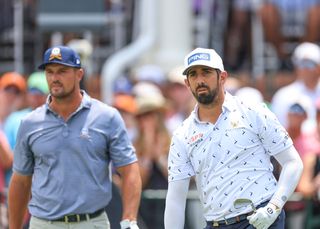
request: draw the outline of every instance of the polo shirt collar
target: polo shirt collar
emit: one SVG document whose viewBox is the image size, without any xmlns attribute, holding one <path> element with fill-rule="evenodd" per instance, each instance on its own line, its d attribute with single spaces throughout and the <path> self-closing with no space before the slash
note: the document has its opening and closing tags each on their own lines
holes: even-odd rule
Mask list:
<svg viewBox="0 0 320 229">
<path fill-rule="evenodd" d="M 82 101 L 80 107 L 90 108 L 92 103 L 91 101 L 91 97 L 83 90 L 81 90 L 81 92 L 83 95 Z"/>
<path fill-rule="evenodd" d="M 83 95 L 81 103 L 77 110 L 77 111 L 83 108 L 90 108 L 92 103 L 91 101 L 91 97 L 83 90 L 81 90 L 81 94 Z M 49 109 L 51 111 L 49 104 L 51 100 L 51 95 L 49 94 L 47 98 L 45 106 L 48 112 Z"/>
<path fill-rule="evenodd" d="M 233 103 L 234 105 L 233 101 L 232 96 L 229 92 L 225 92 L 225 98 L 222 107 L 222 113 L 225 113 L 227 111 L 232 111 L 234 106 Z M 198 104 L 196 104 L 192 113 L 192 115 L 194 119 L 197 123 L 202 123 L 204 122 L 199 120 L 198 112 L 199 108 Z"/>
</svg>

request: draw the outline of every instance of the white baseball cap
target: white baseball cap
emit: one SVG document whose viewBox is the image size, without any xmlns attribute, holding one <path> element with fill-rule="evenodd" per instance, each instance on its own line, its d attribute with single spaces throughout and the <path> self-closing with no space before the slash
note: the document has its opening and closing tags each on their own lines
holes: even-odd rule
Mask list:
<svg viewBox="0 0 320 229">
<path fill-rule="evenodd" d="M 310 60 L 317 64 L 320 64 L 320 47 L 316 44 L 308 42 L 304 42 L 296 47 L 293 54 L 292 60 L 294 64 L 297 64 L 301 61 L 306 60 Z"/>
<path fill-rule="evenodd" d="M 222 60 L 215 50 L 212 49 L 196 48 L 185 57 L 184 62 L 184 66 L 185 68 L 182 75 L 186 75 L 190 68 L 197 65 L 206 66 L 211 68 L 218 69 L 221 71 L 224 71 L 224 68 Z"/>
</svg>

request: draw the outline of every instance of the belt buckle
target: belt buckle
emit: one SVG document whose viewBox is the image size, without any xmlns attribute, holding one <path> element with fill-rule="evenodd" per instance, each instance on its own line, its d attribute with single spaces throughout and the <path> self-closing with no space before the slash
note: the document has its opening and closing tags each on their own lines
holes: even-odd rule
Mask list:
<svg viewBox="0 0 320 229">
<path fill-rule="evenodd" d="M 68 215 L 64 216 L 64 221 L 65 223 L 69 223 L 69 217 L 73 216 L 72 217 L 72 218 L 75 217 L 76 219 L 77 224 L 79 222 L 81 222 L 80 215 L 78 214 L 74 215 Z"/>
<path fill-rule="evenodd" d="M 67 223 L 69 222 L 69 219 L 67 215 L 65 215 L 64 218 L 64 222 Z"/>
</svg>

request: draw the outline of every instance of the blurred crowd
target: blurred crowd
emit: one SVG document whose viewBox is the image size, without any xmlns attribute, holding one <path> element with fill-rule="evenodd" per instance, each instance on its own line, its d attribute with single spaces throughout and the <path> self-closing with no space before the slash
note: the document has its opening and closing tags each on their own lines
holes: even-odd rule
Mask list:
<svg viewBox="0 0 320 229">
<path fill-rule="evenodd" d="M 293 229 L 312 228 L 320 228 L 320 223 L 315 227 L 310 226 L 320 213 L 320 83 L 320 49 L 319 44 L 320 0 L 230 0 L 228 8 L 228 22 L 225 34 L 225 47 L 224 58 L 226 70 L 231 73 L 226 85 L 227 90 L 233 95 L 238 96 L 254 104 L 265 102 L 287 130 L 304 163 L 304 170 L 301 180 L 293 197 L 286 205 L 287 221 L 287 228 Z M 113 106 L 119 110 L 125 122 L 130 137 L 135 147 L 139 161 L 143 190 L 166 190 L 168 185 L 167 176 L 167 157 L 172 133 L 190 113 L 194 109 L 195 101 L 185 84 L 181 66 L 177 66 L 166 72 L 158 65 L 148 64 L 130 69 L 127 73 L 116 80 L 113 89 Z M 30 74 L 11 72 L 2 73 L 0 79 L 0 228 L 6 228 L 6 189 L 10 180 L 13 155 L 17 132 L 21 118 L 44 103 L 49 92 L 44 73 L 35 71 Z M 250 73 L 252 62 L 252 23 L 253 15 L 259 16 L 264 34 L 264 40 L 274 50 L 277 66 L 272 73 L 265 72 L 264 83 L 269 82 L 267 77 L 274 79 L 271 93 L 265 85 L 259 85 L 257 81 L 249 77 L 245 79 L 240 77 L 240 72 L 244 70 Z M 165 200 L 146 198 L 142 196 L 138 222 L 142 229 L 164 229 L 163 218 Z M 201 228 L 203 223 L 196 213 L 201 210 L 197 204 L 189 205 L 186 229 Z M 82 86 L 94 97 L 100 98 L 100 89 L 99 77 L 85 79 Z M 118 228 L 117 216 L 122 209 L 110 210 L 112 228 Z M 119 201 L 116 193 L 120 184 L 117 179 L 118 174 L 114 173 L 114 201 Z M 204 1 L 206 0 L 194 0 L 195 15 Z M 290 76 L 284 83 L 278 77 L 284 72 Z M 28 228 L 28 215 L 26 215 L 26 228 Z M 192 184 L 189 189 L 197 189 Z M 274 164 L 276 174 L 278 165 Z"/>
</svg>

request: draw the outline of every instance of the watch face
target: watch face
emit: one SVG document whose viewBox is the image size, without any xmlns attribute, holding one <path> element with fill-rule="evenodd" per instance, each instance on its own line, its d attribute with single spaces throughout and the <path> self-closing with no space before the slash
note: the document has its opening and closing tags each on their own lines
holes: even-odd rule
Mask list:
<svg viewBox="0 0 320 229">
<path fill-rule="evenodd" d="M 129 228 L 130 228 L 130 221 L 128 220 L 122 220 L 120 223 L 122 229 Z"/>
<path fill-rule="evenodd" d="M 273 214 L 273 210 L 269 207 L 268 206 L 267 210 L 269 214 Z"/>
</svg>

